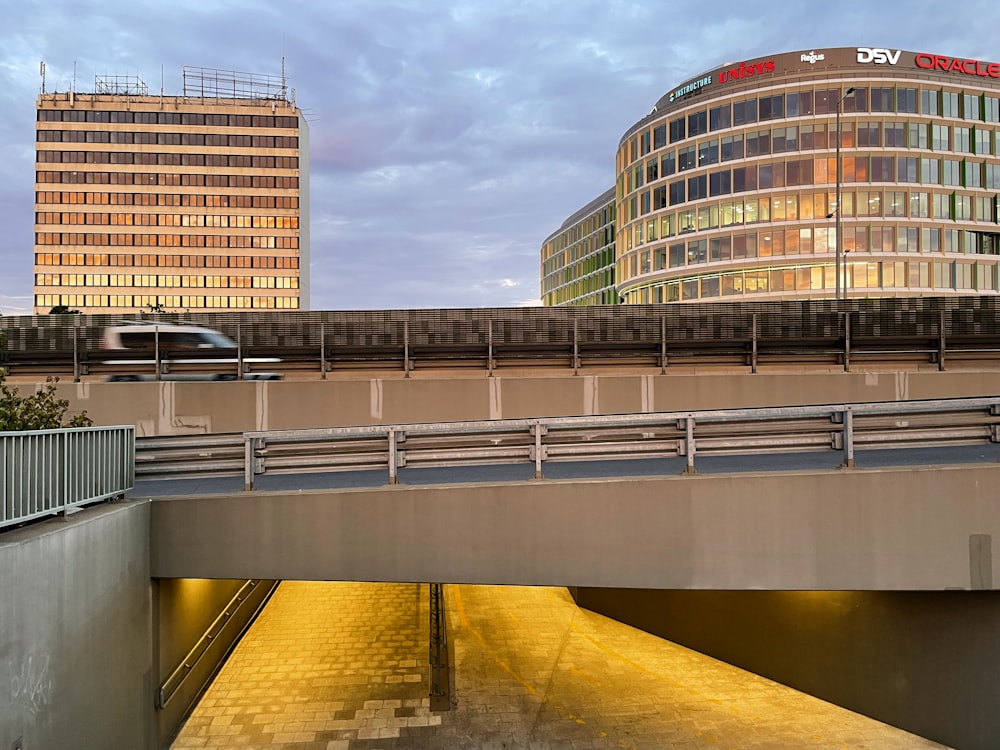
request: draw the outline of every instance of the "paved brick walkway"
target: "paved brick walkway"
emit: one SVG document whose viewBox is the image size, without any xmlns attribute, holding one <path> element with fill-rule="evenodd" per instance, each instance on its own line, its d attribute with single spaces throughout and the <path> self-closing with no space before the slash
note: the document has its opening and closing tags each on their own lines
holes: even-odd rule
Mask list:
<svg viewBox="0 0 1000 750">
<path fill-rule="evenodd" d="M 452 711 L 431 713 L 428 696 L 428 589 L 426 585 L 285 582 L 227 663 L 172 745 L 172 750 L 213 747 L 313 750 L 360 750 L 481 748 L 491 750 L 573 750 L 613 748 L 684 750 L 819 748 L 909 750 L 942 746 L 824 702 L 576 607 L 565 589 L 541 588 L 446 586 L 446 600 L 455 674 Z"/>
</svg>

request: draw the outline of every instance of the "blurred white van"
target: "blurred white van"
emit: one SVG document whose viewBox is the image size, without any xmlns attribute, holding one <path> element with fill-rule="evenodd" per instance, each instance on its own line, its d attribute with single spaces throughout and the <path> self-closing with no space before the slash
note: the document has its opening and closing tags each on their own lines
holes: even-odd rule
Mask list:
<svg viewBox="0 0 1000 750">
<path fill-rule="evenodd" d="M 102 363 L 122 370 L 107 377 L 112 382 L 156 381 L 155 367 L 158 360 L 161 374 L 159 380 L 281 380 L 281 373 L 248 371 L 249 367 L 281 361 L 274 358 L 242 358 L 243 372 L 239 372 L 240 360 L 237 343 L 218 331 L 197 325 L 143 321 L 133 321 L 107 327 L 103 333 L 101 347 L 103 351 L 135 351 L 136 358 L 117 356 Z M 144 372 L 135 372 L 129 368 L 141 367 Z"/>
</svg>

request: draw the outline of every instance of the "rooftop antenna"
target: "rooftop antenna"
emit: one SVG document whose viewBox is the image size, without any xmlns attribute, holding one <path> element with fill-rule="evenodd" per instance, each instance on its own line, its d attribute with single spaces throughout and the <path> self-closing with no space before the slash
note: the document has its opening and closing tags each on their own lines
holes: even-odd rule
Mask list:
<svg viewBox="0 0 1000 750">
<path fill-rule="evenodd" d="M 44 95 L 46 92 L 46 66 L 44 61 L 40 61 L 39 67 L 39 71 L 41 79 L 41 93 Z"/>
<path fill-rule="evenodd" d="M 281 97 L 287 101 L 287 83 L 285 67 L 285 35 L 283 31 L 282 36 L 282 45 L 281 68 L 281 87 L 280 89 Z"/>
</svg>

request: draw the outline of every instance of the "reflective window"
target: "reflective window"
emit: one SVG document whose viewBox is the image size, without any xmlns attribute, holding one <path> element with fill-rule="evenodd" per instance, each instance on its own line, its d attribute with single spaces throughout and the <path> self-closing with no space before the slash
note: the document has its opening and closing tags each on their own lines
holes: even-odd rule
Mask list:
<svg viewBox="0 0 1000 750">
<path fill-rule="evenodd" d="M 719 159 L 719 140 L 710 140 L 700 144 L 698 148 L 698 166 L 702 167 L 713 164 L 718 163 Z"/>
<path fill-rule="evenodd" d="M 772 130 L 772 153 L 779 153 L 798 150 L 798 126 L 790 126 L 782 128 L 776 128 Z"/>
<path fill-rule="evenodd" d="M 941 234 L 939 229 L 935 228 L 921 228 L 920 251 L 924 253 L 939 253 L 941 250 Z"/>
<path fill-rule="evenodd" d="M 881 124 L 877 121 L 870 122 L 858 122 L 856 126 L 857 144 L 860 147 L 881 147 Z"/>
<path fill-rule="evenodd" d="M 914 157 L 897 157 L 897 182 L 904 182 L 915 183 L 919 181 L 918 163 L 918 159 Z"/>
<path fill-rule="evenodd" d="M 774 119 L 778 119 L 784 117 L 784 96 L 780 94 L 777 95 L 760 97 L 758 105 L 759 120 L 762 121 Z"/>
<path fill-rule="evenodd" d="M 884 125 L 884 131 L 885 145 L 887 148 L 892 147 L 906 147 L 905 128 L 905 124 L 901 122 L 886 122 Z"/>
<path fill-rule="evenodd" d="M 756 165 L 750 165 L 742 168 L 733 169 L 733 193 L 758 189 L 758 169 Z"/>
<path fill-rule="evenodd" d="M 698 175 L 688 178 L 687 182 L 688 200 L 692 201 L 708 197 L 707 179 L 707 175 Z"/>
<path fill-rule="evenodd" d="M 670 244 L 669 251 L 669 264 L 671 268 L 682 267 L 685 265 L 685 247 L 684 243 Z"/>
<path fill-rule="evenodd" d="M 784 163 L 777 163 L 768 165 L 760 165 L 758 172 L 758 184 L 759 188 L 764 189 L 779 187 L 784 187 L 785 183 L 785 178 Z"/>
<path fill-rule="evenodd" d="M 727 236 L 709 239 L 709 258 L 711 262 L 728 261 L 732 259 L 731 237 Z"/>
<path fill-rule="evenodd" d="M 732 191 L 731 170 L 722 170 L 722 171 L 711 173 L 710 178 L 709 190 L 711 196 L 726 195 L 730 194 Z"/>
<path fill-rule="evenodd" d="M 669 189 L 670 199 L 670 205 L 676 205 L 685 202 L 685 180 L 679 180 L 674 182 L 670 183 Z"/>
<path fill-rule="evenodd" d="M 707 262 L 707 241 L 703 239 L 701 240 L 695 240 L 688 242 L 687 265 L 702 264 Z"/>
<path fill-rule="evenodd" d="M 653 146 L 655 150 L 663 147 L 667 145 L 666 132 L 666 124 L 661 124 L 653 129 Z"/>
<path fill-rule="evenodd" d="M 841 93 L 839 89 L 824 89 L 815 91 L 815 108 L 816 114 L 836 114 L 838 103 L 840 99 Z"/>
<path fill-rule="evenodd" d="M 900 113 L 917 113 L 917 88 L 901 88 L 896 89 L 896 111 Z"/>
<path fill-rule="evenodd" d="M 732 103 L 733 110 L 732 117 L 734 125 L 743 125 L 757 122 L 757 99 L 750 99 L 745 101 Z"/>
<path fill-rule="evenodd" d="M 982 127 L 975 127 L 973 130 L 973 152 L 982 155 L 991 155 L 992 132 Z"/>
<path fill-rule="evenodd" d="M 731 107 L 729 103 L 713 108 L 709 112 L 709 117 L 710 129 L 713 131 L 730 127 L 732 123 L 731 112 Z"/>
<path fill-rule="evenodd" d="M 945 151 L 949 150 L 950 132 L 950 126 L 944 125 L 931 125 L 931 146 L 934 151 Z"/>
<path fill-rule="evenodd" d="M 708 132 L 708 126 L 707 111 L 703 110 L 702 111 L 689 114 L 687 132 L 688 137 L 693 137 Z"/>
<path fill-rule="evenodd" d="M 966 161 L 962 164 L 964 173 L 962 183 L 966 188 L 981 188 L 983 181 L 983 166 L 981 162 L 971 161 Z"/>
<path fill-rule="evenodd" d="M 762 130 L 764 131 L 750 132 L 745 135 L 746 147 L 746 156 L 748 157 L 771 154 L 770 141 L 770 130 Z"/>
<path fill-rule="evenodd" d="M 942 184 L 947 185 L 956 186 L 962 184 L 962 179 L 961 163 L 957 160 L 951 160 L 945 159 L 942 163 L 942 168 L 941 172 L 942 180 Z"/>
<path fill-rule="evenodd" d="M 984 165 L 984 185 L 986 188 L 991 190 L 1000 189 L 1000 164 L 988 163 Z"/>
<path fill-rule="evenodd" d="M 971 197 L 968 195 L 956 194 L 954 198 L 955 214 L 954 218 L 957 220 L 971 220 L 972 216 L 971 201 Z"/>
<path fill-rule="evenodd" d="M 893 112 L 893 89 L 889 87 L 873 87 L 870 92 L 870 100 L 871 112 Z"/>
<path fill-rule="evenodd" d="M 1000 122 L 1000 99 L 995 97 L 985 96 L 983 100 L 983 119 L 987 122 Z"/>
<path fill-rule="evenodd" d="M 676 172 L 676 158 L 674 150 L 662 155 L 661 162 L 661 173 L 664 177 L 672 175 Z"/>
<path fill-rule="evenodd" d="M 686 137 L 685 120 L 683 116 L 670 122 L 669 127 L 670 143 L 674 143 L 684 139 Z"/>
<path fill-rule="evenodd" d="M 967 93 L 962 95 L 962 115 L 965 119 L 978 120 L 982 120 L 981 105 L 981 100 L 980 95 Z"/>
<path fill-rule="evenodd" d="M 957 152 L 972 152 L 971 133 L 971 129 L 967 127 L 960 127 L 956 126 L 953 130 L 953 150 Z"/>
<path fill-rule="evenodd" d="M 910 123 L 908 126 L 908 144 L 909 148 L 916 148 L 925 149 L 929 148 L 929 125 L 926 123 Z"/>
<path fill-rule="evenodd" d="M 895 170 L 894 157 L 884 157 L 872 156 L 870 166 L 870 180 L 873 182 L 893 182 Z"/>
<path fill-rule="evenodd" d="M 811 90 L 802 92 L 791 93 L 786 95 L 786 107 L 785 105 L 786 116 L 791 117 L 809 115 L 813 113 L 812 94 Z"/>
<path fill-rule="evenodd" d="M 883 205 L 885 217 L 906 217 L 906 193 L 899 191 L 886 191 Z"/>
<path fill-rule="evenodd" d="M 865 112 L 869 111 L 868 102 L 868 89 L 865 87 L 855 87 L 854 91 L 843 99 L 843 112 Z"/>
<path fill-rule="evenodd" d="M 941 110 L 940 114 L 946 117 L 951 117 L 956 118 L 960 117 L 959 106 L 959 94 L 955 92 L 942 91 L 941 96 Z"/>
<path fill-rule="evenodd" d="M 744 143 L 743 134 L 721 138 L 721 159 L 723 162 L 735 159 L 740 159 L 744 158 Z"/>
<path fill-rule="evenodd" d="M 813 161 L 810 159 L 795 160 L 786 162 L 786 185 L 791 186 L 811 185 L 814 183 L 813 168 Z"/>
<path fill-rule="evenodd" d="M 678 150 L 678 170 L 683 171 L 697 167 L 696 156 L 696 150 L 694 145 Z"/>
<path fill-rule="evenodd" d="M 923 89 L 920 91 L 921 99 L 921 113 L 927 115 L 939 115 L 940 92 L 937 90 L 931 90 Z"/>
</svg>

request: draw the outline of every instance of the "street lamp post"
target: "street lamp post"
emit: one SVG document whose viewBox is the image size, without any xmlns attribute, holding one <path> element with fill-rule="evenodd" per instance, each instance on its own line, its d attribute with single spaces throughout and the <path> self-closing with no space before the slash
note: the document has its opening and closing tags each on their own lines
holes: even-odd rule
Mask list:
<svg viewBox="0 0 1000 750">
<path fill-rule="evenodd" d="M 842 171 L 841 144 L 842 137 L 841 126 L 841 113 L 843 101 L 856 90 L 850 86 L 845 93 L 838 101 L 836 115 L 836 165 L 837 169 L 836 180 L 836 207 L 826 218 L 836 217 L 836 223 L 835 230 L 836 234 L 835 275 L 835 299 L 839 301 L 842 296 L 841 292 L 843 287 L 843 296 L 846 300 L 846 268 L 842 285 L 841 273 L 842 257 L 841 213 Z"/>
</svg>

